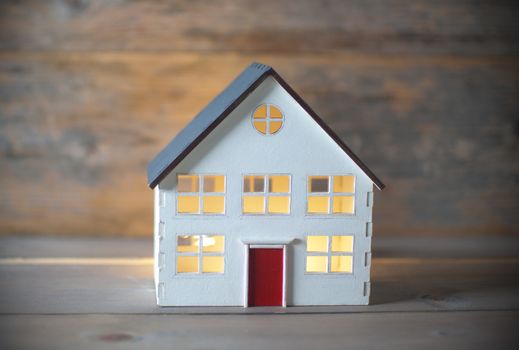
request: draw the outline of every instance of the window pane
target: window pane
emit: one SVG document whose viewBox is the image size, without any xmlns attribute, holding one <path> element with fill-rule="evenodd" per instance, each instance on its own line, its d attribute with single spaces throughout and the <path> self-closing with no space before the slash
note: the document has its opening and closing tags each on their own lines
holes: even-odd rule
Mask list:
<svg viewBox="0 0 519 350">
<path fill-rule="evenodd" d="M 267 112 L 266 107 L 267 109 L 266 104 L 262 104 L 256 109 L 253 115 L 253 118 L 262 118 L 262 119 L 266 118 Z"/>
<path fill-rule="evenodd" d="M 309 196 L 308 199 L 308 213 L 315 214 L 327 214 L 329 211 L 329 197 L 325 196 Z"/>
<path fill-rule="evenodd" d="M 354 191 L 354 186 L 355 178 L 352 174 L 347 176 L 334 176 L 333 179 L 333 191 L 337 193 L 338 192 L 346 192 L 353 193 Z"/>
<path fill-rule="evenodd" d="M 321 252 L 325 253 L 328 252 L 328 236 L 307 236 L 307 252 Z"/>
<path fill-rule="evenodd" d="M 334 196 L 333 201 L 333 213 L 340 213 L 353 214 L 354 212 L 354 196 Z"/>
<path fill-rule="evenodd" d="M 253 124 L 256 130 L 257 130 L 263 134 L 266 134 L 266 122 L 264 121 L 254 121 Z"/>
<path fill-rule="evenodd" d="M 269 127 L 269 132 L 270 134 L 274 134 L 280 130 L 282 126 L 282 122 L 280 121 L 271 121 Z"/>
<path fill-rule="evenodd" d="M 282 112 L 276 107 L 272 105 L 269 105 L 270 109 L 270 118 L 279 119 L 280 119 L 284 116 L 282 116 Z"/>
<path fill-rule="evenodd" d="M 244 196 L 243 199 L 243 213 L 251 214 L 258 213 L 264 213 L 265 211 L 264 197 L 262 196 Z"/>
<path fill-rule="evenodd" d="M 327 271 L 327 260 L 328 260 L 327 256 L 307 256 L 306 259 L 306 272 L 314 272 L 326 273 Z"/>
<path fill-rule="evenodd" d="M 224 271 L 224 257 L 222 256 L 203 256 L 202 259 L 202 272 L 205 273 L 223 273 Z"/>
<path fill-rule="evenodd" d="M 221 175 L 206 175 L 205 177 L 204 175 L 204 180 L 203 191 L 206 192 L 213 192 L 224 193 L 225 191 L 225 176 Z"/>
<path fill-rule="evenodd" d="M 224 236 L 218 235 L 220 236 L 203 236 L 203 244 L 202 248 L 203 252 L 216 252 L 223 253 L 224 249 Z"/>
<path fill-rule="evenodd" d="M 198 175 L 177 175 L 178 186 L 177 189 L 178 192 L 199 192 L 199 179 Z"/>
<path fill-rule="evenodd" d="M 198 252 L 199 242 L 199 236 L 195 235 L 196 236 L 177 236 L 177 252 L 192 252 L 196 253 Z"/>
<path fill-rule="evenodd" d="M 209 214 L 223 214 L 225 209 L 225 201 L 224 196 L 204 196 L 203 199 L 203 212 Z"/>
<path fill-rule="evenodd" d="M 272 175 L 274 176 L 269 176 L 269 192 L 274 193 L 288 193 L 290 190 L 290 176 L 286 175 Z"/>
<path fill-rule="evenodd" d="M 180 213 L 189 213 L 194 214 L 199 213 L 199 196 L 183 196 L 179 195 L 177 198 L 177 212 Z"/>
<path fill-rule="evenodd" d="M 198 256 L 177 256 L 177 272 L 180 273 L 197 273 L 198 271 Z"/>
<path fill-rule="evenodd" d="M 265 188 L 264 183 L 265 177 L 263 176 L 245 176 L 244 179 L 244 192 L 265 192 Z"/>
<path fill-rule="evenodd" d="M 310 176 L 308 181 L 308 185 L 309 185 L 308 191 L 312 193 L 319 192 L 329 192 L 329 177 L 327 176 Z"/>
<path fill-rule="evenodd" d="M 332 252 L 353 252 L 353 236 L 333 236 L 332 239 Z"/>
<path fill-rule="evenodd" d="M 332 256 L 331 259 L 331 272 L 335 272 L 350 273 L 352 272 L 353 264 L 353 257 L 351 256 Z"/>
<path fill-rule="evenodd" d="M 287 196 L 269 196 L 268 207 L 268 212 L 274 214 L 289 214 L 289 197 Z"/>
</svg>

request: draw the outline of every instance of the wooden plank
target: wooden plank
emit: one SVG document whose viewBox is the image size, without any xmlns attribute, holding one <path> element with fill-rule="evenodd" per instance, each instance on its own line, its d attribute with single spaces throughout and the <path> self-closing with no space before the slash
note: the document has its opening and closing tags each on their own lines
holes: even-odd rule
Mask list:
<svg viewBox="0 0 519 350">
<path fill-rule="evenodd" d="M 388 258 L 409 259 L 419 258 L 448 259 L 502 259 L 515 258 L 519 249 L 519 237 L 513 236 L 499 236 L 488 234 L 489 235 L 465 237 L 461 236 L 447 237 L 428 236 L 424 237 L 392 236 L 376 236 L 372 241 L 372 248 L 373 256 L 380 260 Z M 70 237 L 66 238 L 47 236 L 0 236 L 0 259 L 17 258 L 114 258 L 148 258 L 152 256 L 153 248 L 152 238 L 88 237 Z"/>
<path fill-rule="evenodd" d="M 289 2 L 244 0 L 208 1 L 160 1 L 146 2 L 124 1 L 55 1 L 3 1 L 0 5 L 0 49 L 69 50 L 140 50 L 157 51 L 176 50 L 258 52 L 333 52 L 349 50 L 376 52 L 391 52 L 489 54 L 519 53 L 517 16 L 519 7 L 516 1 L 458 1 L 440 0 L 432 2 L 424 0 L 357 1 L 330 0 Z"/>
<path fill-rule="evenodd" d="M 172 53 L 5 53 L 0 53 L 0 121 L 0 155 L 2 170 L 0 174 L 0 233 L 150 235 L 152 225 L 152 192 L 146 187 L 145 170 L 147 162 L 214 96 L 254 59 L 273 65 L 350 146 L 389 186 L 385 191 L 376 195 L 374 212 L 375 234 L 459 234 L 516 233 L 519 227 L 519 185 L 515 179 L 519 166 L 516 161 L 514 116 L 519 109 L 518 61 L 512 58 L 486 57 L 445 57 L 385 56 L 358 54 L 309 55 L 259 55 Z"/>
<path fill-rule="evenodd" d="M 51 238 L 0 238 L 0 314 L 59 314 L 82 313 L 193 314 L 288 313 L 292 314 L 311 313 L 342 313 L 347 312 L 368 313 L 415 311 L 519 310 L 519 258 L 511 252 L 517 248 L 517 240 L 484 237 L 472 243 L 462 244 L 472 239 L 414 239 L 410 238 L 374 240 L 371 305 L 367 306 L 264 308 L 222 307 L 210 308 L 160 308 L 155 305 L 150 240 L 80 239 L 61 239 L 61 243 Z M 448 246 L 452 241 L 452 247 L 446 250 L 441 248 Z"/>
<path fill-rule="evenodd" d="M 277 315 L 260 315 L 245 317 L 237 315 L 218 316 L 98 315 L 26 315 L 0 316 L 0 335 L 4 347 L 11 349 L 106 349 L 116 347 L 132 349 L 148 348 L 159 349 L 183 348 L 190 349 L 334 349 L 367 349 L 378 348 L 382 343 L 384 349 L 457 349 L 515 349 L 519 338 L 516 329 L 516 322 L 519 312 L 483 312 L 376 314 L 304 315 L 281 316 Z"/>
</svg>

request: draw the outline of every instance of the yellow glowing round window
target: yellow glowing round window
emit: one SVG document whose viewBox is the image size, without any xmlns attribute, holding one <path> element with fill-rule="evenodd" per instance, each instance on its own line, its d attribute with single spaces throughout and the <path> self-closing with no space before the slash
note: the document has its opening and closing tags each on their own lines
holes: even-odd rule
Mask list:
<svg viewBox="0 0 519 350">
<path fill-rule="evenodd" d="M 271 135 L 277 133 L 281 128 L 283 124 L 284 118 L 283 114 L 279 108 L 271 104 L 266 103 L 259 106 L 254 112 L 252 116 L 252 120 L 254 128 L 259 132 L 265 135 Z"/>
</svg>

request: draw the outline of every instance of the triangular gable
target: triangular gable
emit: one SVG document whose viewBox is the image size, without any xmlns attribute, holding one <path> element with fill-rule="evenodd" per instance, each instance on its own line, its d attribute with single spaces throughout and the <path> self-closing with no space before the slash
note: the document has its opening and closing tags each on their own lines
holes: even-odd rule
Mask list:
<svg viewBox="0 0 519 350">
<path fill-rule="evenodd" d="M 227 88 L 214 99 L 148 164 L 148 184 L 152 189 L 173 170 L 195 147 L 231 113 L 266 77 L 271 76 L 286 90 L 317 123 L 360 168 L 381 191 L 385 186 L 376 176 L 351 150 L 333 131 L 279 75 L 272 67 L 258 63 L 253 63 L 242 72 Z"/>
</svg>

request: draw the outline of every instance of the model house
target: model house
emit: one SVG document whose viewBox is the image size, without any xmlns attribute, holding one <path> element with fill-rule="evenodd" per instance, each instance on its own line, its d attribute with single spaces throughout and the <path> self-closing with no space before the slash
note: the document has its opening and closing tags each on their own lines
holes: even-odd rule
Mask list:
<svg viewBox="0 0 519 350">
<path fill-rule="evenodd" d="M 383 189 L 384 185 L 271 67 L 254 62 L 187 125 L 150 163 L 148 169 L 149 186 L 155 190 L 154 226 L 155 276 L 157 304 L 164 306 L 246 306 L 337 305 L 369 304 L 370 280 L 373 188 Z"/>
</svg>

